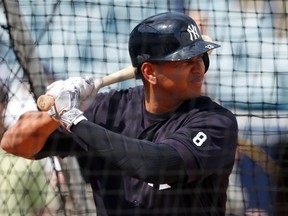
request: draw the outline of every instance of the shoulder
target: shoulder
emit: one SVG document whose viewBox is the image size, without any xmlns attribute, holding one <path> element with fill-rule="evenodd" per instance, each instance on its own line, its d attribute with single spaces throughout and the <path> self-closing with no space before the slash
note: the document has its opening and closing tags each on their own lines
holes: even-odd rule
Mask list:
<svg viewBox="0 0 288 216">
<path fill-rule="evenodd" d="M 194 120 L 196 117 L 198 120 L 201 119 L 203 124 L 205 122 L 210 125 L 222 125 L 222 127 L 226 125 L 227 127 L 231 127 L 237 130 L 238 128 L 236 117 L 231 111 L 224 107 L 219 103 L 214 101 L 210 98 L 206 96 L 201 96 L 194 100 L 188 101 L 187 102 L 186 109 L 189 109 L 188 114 L 191 118 L 192 116 Z"/>
<path fill-rule="evenodd" d="M 209 97 L 205 96 L 201 96 L 196 100 L 196 104 L 199 109 L 205 111 L 205 110 L 217 113 L 224 113 L 233 118 L 235 118 L 235 115 L 229 110 L 221 105 L 220 103 L 213 100 Z"/>
<path fill-rule="evenodd" d="M 225 110 L 229 111 L 227 109 L 223 107 L 220 103 L 213 100 L 210 97 L 206 96 L 202 96 L 198 97 L 195 101 L 195 105 L 200 108 L 210 110 Z"/>
</svg>

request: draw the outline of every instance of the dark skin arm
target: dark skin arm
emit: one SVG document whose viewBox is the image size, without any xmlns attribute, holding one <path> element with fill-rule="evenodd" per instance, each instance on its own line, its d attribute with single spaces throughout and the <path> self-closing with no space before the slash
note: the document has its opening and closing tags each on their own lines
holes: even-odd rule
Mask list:
<svg viewBox="0 0 288 216">
<path fill-rule="evenodd" d="M 7 152 L 17 156 L 20 156 L 29 159 L 34 159 L 34 154 L 40 151 L 44 146 L 47 139 L 51 133 L 57 129 L 60 125 L 60 123 L 55 121 L 49 116 L 47 112 L 30 111 L 23 114 L 17 121 L 14 125 L 5 132 L 1 141 L 1 148 Z"/>
</svg>

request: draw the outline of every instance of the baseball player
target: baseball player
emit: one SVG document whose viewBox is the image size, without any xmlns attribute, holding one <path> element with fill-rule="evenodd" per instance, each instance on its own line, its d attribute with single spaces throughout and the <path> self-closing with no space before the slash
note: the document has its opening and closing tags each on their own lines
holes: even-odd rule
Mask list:
<svg viewBox="0 0 288 216">
<path fill-rule="evenodd" d="M 143 85 L 123 90 L 114 90 L 100 93 L 91 101 L 90 93 L 98 87 L 93 85 L 90 78 L 77 77 L 54 83 L 48 87 L 47 94 L 55 97 L 55 105 L 47 112 L 27 112 L 5 134 L 1 144 L 2 148 L 13 154 L 32 159 L 38 159 L 53 155 L 64 157 L 68 155 L 76 155 L 82 170 L 92 187 L 98 216 L 111 215 L 221 215 L 225 215 L 226 192 L 229 176 L 233 167 L 237 138 L 238 128 L 235 116 L 229 111 L 205 96 L 201 96 L 201 88 L 205 74 L 209 67 L 209 58 L 207 52 L 219 47 L 217 44 L 204 41 L 197 25 L 191 17 L 178 12 L 168 12 L 155 15 L 144 20 L 132 30 L 129 40 L 129 52 L 133 66 L 137 68 L 137 78 L 142 79 Z"/>
</svg>

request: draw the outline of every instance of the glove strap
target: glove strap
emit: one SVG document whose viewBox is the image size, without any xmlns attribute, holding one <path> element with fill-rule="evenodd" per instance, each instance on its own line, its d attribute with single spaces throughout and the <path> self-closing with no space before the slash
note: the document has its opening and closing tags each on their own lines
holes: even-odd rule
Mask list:
<svg viewBox="0 0 288 216">
<path fill-rule="evenodd" d="M 70 131 L 72 125 L 77 125 L 80 121 L 84 120 L 88 120 L 87 119 L 83 114 L 83 112 L 76 108 L 72 108 L 72 109 L 64 113 L 60 116 L 60 120 L 62 124 L 66 129 L 67 131 L 71 133 L 71 129 Z"/>
<path fill-rule="evenodd" d="M 48 112 L 49 116 L 53 118 L 54 120 L 59 121 L 60 120 L 60 116 L 56 110 L 55 107 L 55 106 L 54 104 Z"/>
</svg>

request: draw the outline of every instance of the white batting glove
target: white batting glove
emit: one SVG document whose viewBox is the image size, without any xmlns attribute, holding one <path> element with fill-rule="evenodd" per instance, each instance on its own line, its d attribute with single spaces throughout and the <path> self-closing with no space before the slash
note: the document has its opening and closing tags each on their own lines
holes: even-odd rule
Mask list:
<svg viewBox="0 0 288 216">
<path fill-rule="evenodd" d="M 80 104 L 79 109 L 82 111 L 84 111 L 88 109 L 92 104 L 95 100 L 97 94 L 102 85 L 102 80 L 103 79 L 99 78 L 92 81 L 92 86 L 93 84 L 94 88 L 90 94 L 84 95 L 85 94 L 80 95 Z"/>
<path fill-rule="evenodd" d="M 94 89 L 94 79 L 91 77 L 72 77 L 68 79 L 66 79 L 64 84 L 68 86 L 63 88 L 65 88 L 71 89 L 70 88 L 72 87 L 75 90 L 79 92 L 79 97 L 80 101 L 84 100 L 85 99 L 92 94 L 92 93 Z"/>
<path fill-rule="evenodd" d="M 93 79 L 92 77 L 74 77 L 63 81 L 64 80 L 57 81 L 48 86 L 47 89 L 46 95 L 49 95 L 54 97 L 54 105 L 49 112 L 53 117 L 61 116 L 62 113 L 67 111 L 75 107 L 79 109 L 81 102 L 86 100 L 86 99 L 90 97 L 94 90 L 94 86 Z"/>
</svg>

